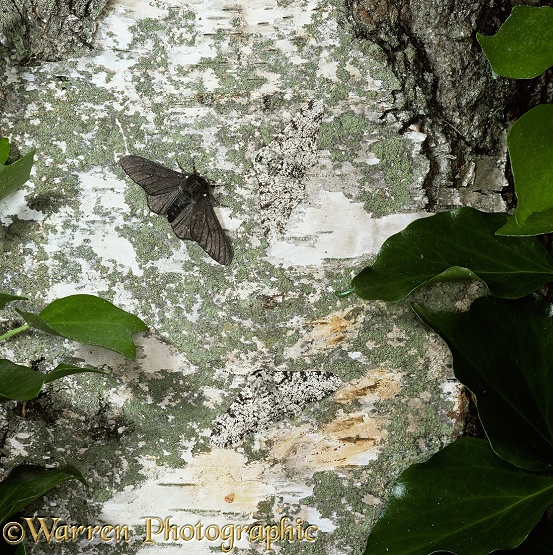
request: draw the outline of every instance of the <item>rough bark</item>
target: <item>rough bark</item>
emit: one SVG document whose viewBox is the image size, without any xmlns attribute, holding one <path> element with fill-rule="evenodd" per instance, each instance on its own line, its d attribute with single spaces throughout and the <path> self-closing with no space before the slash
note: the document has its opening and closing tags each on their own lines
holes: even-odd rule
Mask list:
<svg viewBox="0 0 553 555">
<path fill-rule="evenodd" d="M 81 46 L 89 46 L 96 30 L 97 20 L 109 0 L 0 0 L 0 34 L 4 35 L 9 45 L 15 49 L 17 61 L 21 63 L 31 63 L 38 60 L 52 61 L 61 59 L 63 55 Z"/>
<path fill-rule="evenodd" d="M 494 77 L 476 39 L 476 31 L 493 35 L 509 14 L 513 6 L 521 3 L 538 5 L 549 4 L 544 2 L 448 0 L 345 0 L 361 36 L 377 43 L 386 53 L 393 69 L 402 84 L 402 94 L 406 113 L 398 116 L 405 121 L 405 127 L 417 123 L 428 136 L 425 146 L 430 162 L 430 169 L 425 183 L 430 209 L 446 208 L 454 204 L 453 199 L 458 197 L 448 188 L 472 185 L 474 190 L 485 191 L 490 182 L 502 177 L 505 155 L 503 136 L 506 122 L 551 95 L 544 77 L 524 82 Z M 462 204 L 471 203 L 461 196 Z"/>
</svg>

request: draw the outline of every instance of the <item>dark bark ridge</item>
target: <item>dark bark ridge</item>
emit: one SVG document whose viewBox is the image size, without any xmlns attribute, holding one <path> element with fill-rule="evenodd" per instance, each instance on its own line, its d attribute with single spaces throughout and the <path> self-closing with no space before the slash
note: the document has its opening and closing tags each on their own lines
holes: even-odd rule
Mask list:
<svg viewBox="0 0 553 555">
<path fill-rule="evenodd" d="M 522 82 L 494 76 L 476 40 L 476 31 L 486 34 L 494 34 L 516 4 L 533 2 L 508 1 L 440 0 L 346 0 L 347 7 L 359 36 L 371 40 L 380 46 L 387 56 L 392 69 L 400 81 L 404 113 L 398 115 L 405 128 L 417 123 L 428 136 L 423 149 L 431 164 L 424 185 L 429 201 L 428 210 L 451 208 L 451 189 L 464 186 L 484 192 L 490 176 L 490 166 L 495 166 L 496 174 L 502 177 L 500 187 L 509 181 L 504 173 L 506 157 L 504 134 L 507 123 L 546 97 L 546 78 Z"/>
</svg>

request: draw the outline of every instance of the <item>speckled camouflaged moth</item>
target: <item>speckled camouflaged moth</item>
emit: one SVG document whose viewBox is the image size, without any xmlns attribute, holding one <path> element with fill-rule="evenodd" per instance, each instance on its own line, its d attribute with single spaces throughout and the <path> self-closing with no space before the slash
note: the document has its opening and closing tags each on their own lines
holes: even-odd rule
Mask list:
<svg viewBox="0 0 553 555">
<path fill-rule="evenodd" d="M 307 403 L 320 400 L 338 389 L 342 381 L 335 375 L 329 372 L 319 371 L 294 371 L 280 370 L 272 372 L 266 369 L 254 371 L 226 412 L 214 420 L 210 441 L 212 446 L 221 448 L 228 447 L 236 443 L 247 434 L 267 428 L 271 422 L 275 422 L 289 416 L 297 416 L 303 409 Z"/>
<path fill-rule="evenodd" d="M 157 214 L 166 215 L 176 235 L 180 238 L 197 242 L 210 257 L 222 265 L 229 265 L 233 258 L 232 247 L 217 218 L 212 206 L 211 186 L 206 179 L 195 173 L 191 174 L 175 171 L 137 155 L 125 155 L 120 161 L 122 167 L 129 177 L 144 189 L 147 196 L 147 202 L 150 209 Z"/>
</svg>

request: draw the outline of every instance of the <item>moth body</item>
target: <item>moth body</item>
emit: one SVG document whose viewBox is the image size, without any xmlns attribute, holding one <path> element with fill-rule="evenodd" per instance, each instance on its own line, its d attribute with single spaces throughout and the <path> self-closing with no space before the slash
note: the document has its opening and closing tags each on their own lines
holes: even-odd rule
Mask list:
<svg viewBox="0 0 553 555">
<path fill-rule="evenodd" d="M 121 166 L 128 176 L 145 190 L 149 208 L 157 214 L 166 215 L 176 235 L 180 238 L 197 242 L 211 258 L 223 265 L 228 265 L 232 261 L 233 255 L 232 247 L 221 226 L 213 210 L 209 182 L 204 178 L 196 174 L 187 174 L 175 171 L 139 156 L 128 155 L 121 158 Z"/>
</svg>

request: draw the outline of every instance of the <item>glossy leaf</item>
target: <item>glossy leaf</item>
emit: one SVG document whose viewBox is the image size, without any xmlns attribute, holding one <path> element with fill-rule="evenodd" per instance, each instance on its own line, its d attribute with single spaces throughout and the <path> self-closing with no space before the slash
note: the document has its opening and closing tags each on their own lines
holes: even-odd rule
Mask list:
<svg viewBox="0 0 553 555">
<path fill-rule="evenodd" d="M 0 200 L 6 197 L 18 189 L 29 179 L 34 157 L 34 151 L 31 151 L 15 162 L 9 165 L 5 165 L 8 156 L 5 154 L 9 152 L 9 142 L 7 145 L 5 139 L 1 139 L 3 141 L 0 145 Z"/>
<path fill-rule="evenodd" d="M 12 470 L 8 476 L 0 483 L 0 524 L 2 524 L 29 504 L 46 493 L 55 486 L 73 479 L 77 479 L 87 486 L 86 481 L 78 470 L 70 466 L 57 469 L 48 469 L 31 465 L 20 465 Z"/>
<path fill-rule="evenodd" d="M 553 231 L 553 105 L 539 105 L 526 113 L 515 122 L 508 133 L 507 139 L 517 199 L 517 206 L 514 214 L 507 224 L 497 231 L 501 235 L 533 235 L 549 233 Z"/>
<path fill-rule="evenodd" d="M 38 315 L 16 309 L 30 326 L 42 331 L 87 344 L 100 346 L 122 354 L 133 360 L 136 356 L 136 349 L 132 339 L 132 333 L 148 330 L 146 324 L 137 317 L 115 306 L 106 300 L 90 295 L 73 295 L 64 298 L 55 300 L 43 309 Z"/>
<path fill-rule="evenodd" d="M 365 555 L 425 555 L 445 550 L 460 555 L 486 555 L 497 549 L 512 549 L 519 545 L 538 522 L 546 509 L 553 501 L 553 475 L 530 472 L 514 466 L 497 457 L 485 439 L 461 438 L 448 446 L 423 463 L 413 465 L 403 472 L 394 484 L 387 505 L 369 537 Z"/>
<path fill-rule="evenodd" d="M 553 522 L 543 519 L 532 531 L 523 543 L 518 547 L 513 550 L 503 550 L 495 551 L 492 555 L 553 555 Z"/>
<path fill-rule="evenodd" d="M 487 297 L 476 300 L 467 312 L 433 314 L 420 306 L 414 307 L 419 317 L 446 341 L 453 355 L 453 366 L 456 377 L 476 395 L 479 416 L 493 449 L 501 457 L 515 465 L 532 470 L 553 470 L 553 430 L 551 418 L 553 411 L 553 358 L 551 354 L 553 345 L 553 305 L 536 295 L 509 301 Z"/>
<path fill-rule="evenodd" d="M 48 333 L 52 335 L 63 336 L 54 329 L 49 326 L 42 320 L 40 316 L 31 312 L 25 311 L 15 307 L 15 310 L 25 321 L 29 326 L 35 329 Z"/>
<path fill-rule="evenodd" d="M 479 279 L 485 282 L 491 294 L 505 298 L 517 298 L 528 294 L 553 279 L 553 259 L 542 244 L 535 238 L 522 238 L 500 237 L 495 234 L 496 230 L 507 222 L 508 216 L 501 213 L 485 213 L 471 208 L 465 207 L 449 212 L 444 212 L 412 222 L 402 231 L 386 240 L 372 265 L 365 268 L 353 279 L 351 291 L 366 299 L 378 299 L 390 301 L 400 300 L 419 287 L 440 281 Z"/>
<path fill-rule="evenodd" d="M 27 297 L 17 296 L 5 293 L 0 293 L 0 309 L 4 309 L 7 303 L 16 300 L 27 300 Z"/>
<path fill-rule="evenodd" d="M 484 36 L 478 33 L 477 39 L 496 74 L 506 77 L 522 79 L 528 79 L 536 77 L 553 65 L 553 8 L 546 6 L 542 7 L 516 6 L 509 17 L 494 36 Z"/>
<path fill-rule="evenodd" d="M 516 217 L 513 215 L 504 226 L 497 231 L 497 235 L 526 237 L 531 236 L 541 235 L 548 232 L 544 231 L 552 228 L 553 214 L 553 209 L 545 212 L 539 212 L 531 214 L 521 226 L 516 220 Z"/>
<path fill-rule="evenodd" d="M 4 402 L 12 400 L 19 401 L 34 399 L 37 396 L 44 384 L 61 378 L 69 375 L 89 372 L 105 374 L 106 372 L 93 368 L 83 368 L 65 364 L 60 364 L 52 371 L 47 374 L 37 372 L 28 367 L 16 364 L 6 359 L 0 359 L 0 402 Z"/>
</svg>

